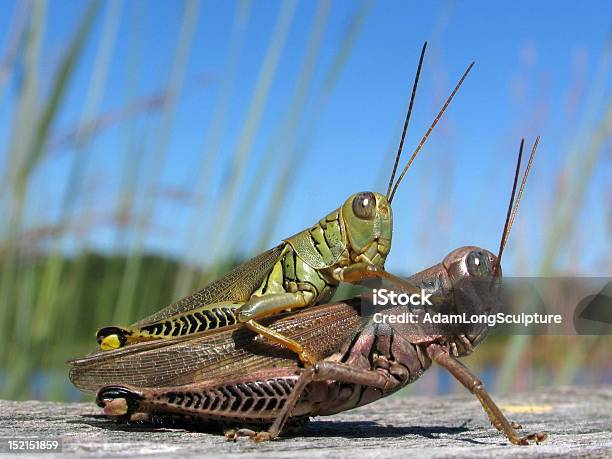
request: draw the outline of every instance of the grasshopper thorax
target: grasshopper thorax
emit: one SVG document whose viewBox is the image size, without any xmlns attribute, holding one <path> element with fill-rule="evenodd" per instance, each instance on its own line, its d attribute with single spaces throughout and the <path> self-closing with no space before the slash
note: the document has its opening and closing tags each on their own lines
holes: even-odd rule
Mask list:
<svg viewBox="0 0 612 459">
<path fill-rule="evenodd" d="M 384 195 L 376 192 L 359 192 L 349 197 L 342 206 L 340 214 L 345 229 L 351 262 L 372 264 L 383 267 L 391 246 L 392 232 L 392 210 L 390 204 Z"/>
</svg>

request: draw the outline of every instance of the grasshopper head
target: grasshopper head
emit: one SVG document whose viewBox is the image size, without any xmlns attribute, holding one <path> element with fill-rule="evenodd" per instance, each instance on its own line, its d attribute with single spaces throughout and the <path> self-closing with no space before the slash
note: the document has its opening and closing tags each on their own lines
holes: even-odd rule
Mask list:
<svg viewBox="0 0 612 459">
<path fill-rule="evenodd" d="M 387 255 L 390 249 L 392 234 L 392 212 L 390 204 L 384 195 L 376 192 L 360 192 L 349 197 L 342 206 L 341 213 L 348 239 L 351 260 L 355 262 L 363 262 L 383 267 Z"/>
<path fill-rule="evenodd" d="M 459 314 L 473 315 L 490 314 L 496 307 L 499 300 L 502 275 L 501 268 L 497 262 L 497 257 L 491 252 L 485 249 L 473 246 L 466 246 L 454 250 L 446 256 L 442 264 L 448 276 L 453 292 L 453 301 L 455 312 Z M 456 343 L 458 350 L 458 356 L 466 355 L 485 338 L 488 327 L 483 323 L 473 327 L 468 334 L 460 336 Z"/>
<path fill-rule="evenodd" d="M 444 258 L 443 265 L 449 274 L 451 282 L 455 285 L 455 283 L 465 279 L 475 280 L 475 281 L 488 279 L 489 281 L 494 278 L 501 278 L 501 267 L 495 268 L 497 262 L 497 258 L 491 251 L 474 246 L 465 246 L 454 250 Z"/>
</svg>

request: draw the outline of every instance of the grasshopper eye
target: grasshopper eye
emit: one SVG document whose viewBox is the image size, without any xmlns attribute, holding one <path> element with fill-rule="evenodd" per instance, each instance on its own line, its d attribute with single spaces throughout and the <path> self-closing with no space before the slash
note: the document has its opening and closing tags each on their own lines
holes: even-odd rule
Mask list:
<svg viewBox="0 0 612 459">
<path fill-rule="evenodd" d="M 468 254 L 467 260 L 467 265 L 468 271 L 471 275 L 479 277 L 485 277 L 491 275 L 491 264 L 488 256 L 480 251 L 473 251 Z"/>
<path fill-rule="evenodd" d="M 363 192 L 358 194 L 357 194 L 353 200 L 352 207 L 353 212 L 358 218 L 366 220 L 371 220 L 375 217 L 376 211 L 376 199 L 374 194 L 370 192 Z"/>
</svg>

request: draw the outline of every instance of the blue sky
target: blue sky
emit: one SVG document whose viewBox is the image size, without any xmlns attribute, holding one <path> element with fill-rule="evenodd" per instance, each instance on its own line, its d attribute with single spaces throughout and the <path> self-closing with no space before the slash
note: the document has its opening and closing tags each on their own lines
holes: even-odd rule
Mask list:
<svg viewBox="0 0 612 459">
<path fill-rule="evenodd" d="M 203 1 L 198 10 L 184 78 L 174 114 L 166 127 L 159 112 L 147 112 L 105 128 L 82 153 L 71 146 L 49 147 L 30 184 L 29 217 L 31 226 L 56 222 L 70 164 L 76 154 L 88 155 L 86 176 L 78 195 L 79 215 L 111 213 L 116 207 L 125 166 L 142 152 L 142 175 L 134 193 L 138 207 L 152 210 L 152 227 L 141 242 L 145 248 L 201 262 L 220 250 L 247 256 L 254 255 L 262 231 L 271 245 L 317 221 L 355 192 L 368 189 L 384 190 L 405 111 L 421 46 L 426 39 L 429 44 L 405 150 L 407 158 L 469 62 L 477 61 L 474 69 L 406 177 L 394 202 L 394 247 L 387 266 L 391 271 L 412 272 L 437 262 L 452 249 L 461 245 L 477 245 L 497 250 L 520 136 L 526 136 L 529 147 L 538 133 L 543 138 L 508 249 L 506 273 L 534 274 L 546 240 L 557 179 L 565 166 L 572 144 L 584 150 L 610 101 L 610 61 L 601 64 L 611 26 L 612 4 L 604 0 L 581 5 L 571 2 L 372 2 L 343 68 L 327 97 L 320 97 L 325 80 L 352 16 L 364 5 L 360 2 L 332 2 L 296 136 L 282 133 L 315 18 L 323 3 L 299 2 L 295 11 L 280 2 L 261 0 L 250 5 L 234 78 L 226 73 L 231 28 L 241 3 Z M 185 2 L 132 1 L 117 6 L 119 25 L 98 116 L 111 113 L 168 85 L 186 7 Z M 587 274 L 609 274 L 612 179 L 609 142 L 600 155 L 571 238 L 560 257 L 559 267 Z M 215 226 L 227 178 L 277 20 L 283 14 L 290 16 L 289 29 L 248 154 L 245 173 L 232 204 L 228 226 Z M 43 93 L 84 8 L 82 2 L 49 1 L 39 69 Z M 78 125 L 111 3 L 104 3 L 54 129 L 53 140 Z M 205 202 L 203 218 L 193 219 L 193 200 L 175 198 L 192 193 L 201 177 L 197 173 L 219 97 L 225 86 L 231 95 L 215 163 L 206 165 L 210 175 L 197 202 Z M 92 246 L 101 250 L 132 249 L 139 244 L 135 231 L 119 237 L 114 225 L 101 224 L 64 240 L 66 250 Z M 282 156 L 292 153 L 291 144 L 303 147 L 304 157 L 296 161 L 297 172 L 283 202 L 282 219 L 272 229 L 263 221 L 275 181 L 282 170 Z M 6 165 L 19 79 L 13 77 L 0 111 L 0 168 Z M 256 184 L 256 193 L 246 195 L 268 148 L 279 143 L 282 154 L 266 165 L 266 176 Z M 7 31 L 16 4 L 4 1 L 0 13 L 0 31 Z M 152 159 L 157 152 L 164 157 L 160 174 L 147 185 L 147 174 L 155 168 Z M 6 52 L 8 32 L 0 32 L 1 53 Z M 238 214 L 242 202 L 254 211 Z"/>
</svg>

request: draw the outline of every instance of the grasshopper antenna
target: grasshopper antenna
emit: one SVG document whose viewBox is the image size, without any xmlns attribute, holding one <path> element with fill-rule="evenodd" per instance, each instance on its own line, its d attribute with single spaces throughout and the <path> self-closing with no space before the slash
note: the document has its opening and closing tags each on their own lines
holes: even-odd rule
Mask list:
<svg viewBox="0 0 612 459">
<path fill-rule="evenodd" d="M 501 259 L 507 238 L 508 228 L 513 208 L 514 200 L 517 187 L 520 168 L 524 146 L 525 139 L 522 137 L 520 144 L 519 152 L 516 167 L 512 190 L 506 217 L 499 248 L 495 266 L 493 268 L 493 277 L 496 277 L 501 265 Z"/>
<path fill-rule="evenodd" d="M 534 143 L 526 169 L 523 176 L 517 197 L 515 203 L 514 200 L 515 194 L 518 182 L 518 178 L 524 144 L 524 139 L 521 140 L 519 153 L 511 197 L 509 204 L 507 215 L 500 243 L 500 247 L 495 265 L 493 268 L 493 278 L 498 275 L 499 268 L 501 265 L 501 258 L 508 239 L 515 218 L 517 213 L 519 204 L 525 187 L 527 178 L 531 168 L 534 157 L 540 141 L 540 136 L 538 136 Z"/>
<path fill-rule="evenodd" d="M 531 168 L 534 157 L 540 141 L 540 136 L 538 136 L 535 141 L 533 146 L 527 166 L 523 176 L 521 184 L 512 213 L 508 226 L 504 241 L 504 248 L 505 246 L 516 215 L 518 210 L 518 208 L 526 183 L 527 178 Z"/>
<path fill-rule="evenodd" d="M 403 148 L 403 146 L 412 111 L 421 70 L 427 45 L 427 41 L 423 45 L 414 81 L 409 106 L 407 113 L 399 146 L 391 176 L 390 178 L 386 195 L 387 200 L 389 200 L 390 195 L 393 183 Z"/>
<path fill-rule="evenodd" d="M 391 203 L 399 185 L 405 175 L 406 172 L 426 141 L 436 125 L 444 113 L 457 92 L 463 83 L 465 79 L 475 64 L 473 61 L 468 67 L 441 109 L 428 130 L 421 140 L 399 177 L 394 186 L 391 194 L 388 200 Z"/>
</svg>

